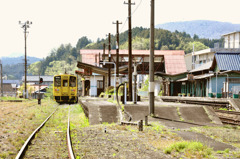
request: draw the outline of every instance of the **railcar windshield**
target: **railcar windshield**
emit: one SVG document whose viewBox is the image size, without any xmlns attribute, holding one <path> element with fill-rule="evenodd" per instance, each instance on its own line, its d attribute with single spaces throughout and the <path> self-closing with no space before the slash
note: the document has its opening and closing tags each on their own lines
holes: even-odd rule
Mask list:
<svg viewBox="0 0 240 159">
<path fill-rule="evenodd" d="M 70 87 L 76 87 L 76 77 L 72 76 L 70 76 Z"/>
<path fill-rule="evenodd" d="M 61 85 L 61 76 L 55 76 L 54 79 L 54 86 L 56 87 L 60 87 Z"/>
<path fill-rule="evenodd" d="M 63 80 L 63 87 L 68 87 L 68 80 Z"/>
</svg>

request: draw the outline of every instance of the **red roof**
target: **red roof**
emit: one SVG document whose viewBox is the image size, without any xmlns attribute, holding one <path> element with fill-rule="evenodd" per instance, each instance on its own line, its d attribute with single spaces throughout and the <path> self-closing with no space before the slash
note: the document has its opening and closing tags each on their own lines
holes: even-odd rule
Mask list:
<svg viewBox="0 0 240 159">
<path fill-rule="evenodd" d="M 185 53 L 184 52 L 183 50 L 155 50 L 154 52 L 154 56 L 162 56 L 164 57 L 165 65 L 165 70 L 166 74 L 175 74 L 182 73 L 187 71 L 186 64 L 184 58 Z M 93 65 L 95 65 L 95 63 L 98 63 L 99 58 L 98 56 L 100 52 L 101 56 L 103 54 L 103 50 L 97 49 L 90 49 L 84 50 L 84 49 L 79 51 L 82 56 L 82 62 Z M 150 54 L 150 50 L 132 50 L 132 55 L 137 55 L 141 56 L 144 55 L 149 56 Z M 119 54 L 122 55 L 128 55 L 128 50 L 119 50 Z M 111 50 L 111 55 L 115 55 L 116 54 L 116 50 Z M 105 54 L 108 55 L 108 50 L 107 51 L 106 49 Z M 97 56 L 97 61 L 95 61 L 95 56 Z"/>
<path fill-rule="evenodd" d="M 185 54 L 183 50 L 155 50 L 154 53 L 156 55 L 182 55 L 184 56 Z M 95 55 L 101 53 L 99 54 L 103 54 L 103 50 L 97 49 L 82 49 L 81 51 L 80 49 L 80 54 L 90 54 Z M 150 54 L 150 50 L 132 50 L 132 54 L 135 55 L 148 55 Z M 128 54 L 128 50 L 119 50 L 119 54 Z M 116 50 L 111 50 L 111 54 L 116 54 Z M 107 51 L 106 49 L 105 54 L 108 54 L 108 50 Z"/>
</svg>

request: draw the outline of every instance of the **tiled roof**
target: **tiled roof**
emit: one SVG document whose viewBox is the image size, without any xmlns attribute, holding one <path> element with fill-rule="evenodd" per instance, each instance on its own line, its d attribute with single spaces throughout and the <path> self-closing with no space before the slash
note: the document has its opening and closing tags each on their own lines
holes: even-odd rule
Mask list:
<svg viewBox="0 0 240 159">
<path fill-rule="evenodd" d="M 240 71 L 240 53 L 216 53 L 215 56 L 215 60 L 216 58 L 217 65 L 220 71 L 228 70 L 239 71 Z"/>
<path fill-rule="evenodd" d="M 18 80 L 3 80 L 3 83 L 15 84 L 19 84 L 21 82 Z"/>
<path fill-rule="evenodd" d="M 210 68 L 212 65 L 212 61 L 208 62 L 204 64 L 203 64 L 195 69 L 194 69 L 189 72 L 196 72 L 210 69 Z"/>
<path fill-rule="evenodd" d="M 165 70 L 166 74 L 175 74 L 182 73 L 187 71 L 186 64 L 184 58 L 184 56 L 182 55 L 164 55 L 165 66 Z"/>
</svg>

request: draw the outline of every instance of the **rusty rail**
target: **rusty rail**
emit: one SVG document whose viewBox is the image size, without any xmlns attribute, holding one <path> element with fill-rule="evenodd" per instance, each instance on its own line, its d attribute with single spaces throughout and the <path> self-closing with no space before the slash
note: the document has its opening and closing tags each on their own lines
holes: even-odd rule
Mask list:
<svg viewBox="0 0 240 159">
<path fill-rule="evenodd" d="M 71 159 L 75 159 L 74 154 L 72 148 L 71 140 L 70 133 L 70 107 L 69 109 L 68 120 L 67 135 L 67 142 L 68 150 L 69 158 Z"/>
<path fill-rule="evenodd" d="M 240 125 L 240 112 L 234 111 L 219 110 L 215 110 L 215 111 L 219 118 L 222 122 L 222 123 L 227 124 L 236 125 Z"/>
<path fill-rule="evenodd" d="M 58 108 L 58 106 L 53 112 L 52 114 L 48 116 L 42 124 L 36 129 L 35 130 L 29 137 L 25 142 L 24 144 L 17 155 L 15 159 L 19 159 L 22 158 L 28 147 L 28 146 L 33 138 L 35 137 L 35 135 L 45 124 L 56 111 Z"/>
</svg>

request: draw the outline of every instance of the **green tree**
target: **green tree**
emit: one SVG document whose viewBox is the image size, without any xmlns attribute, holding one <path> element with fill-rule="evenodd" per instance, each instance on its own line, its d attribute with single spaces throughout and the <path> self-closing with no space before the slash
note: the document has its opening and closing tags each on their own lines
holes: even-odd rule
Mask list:
<svg viewBox="0 0 240 159">
<path fill-rule="evenodd" d="M 90 40 L 85 36 L 84 36 L 80 38 L 77 43 L 76 48 L 78 50 L 79 50 L 85 47 L 89 44 L 93 42 Z"/>
<path fill-rule="evenodd" d="M 209 48 L 202 43 L 198 41 L 193 41 L 195 42 L 190 42 L 185 45 L 184 47 L 185 53 L 189 53 L 193 52 L 193 43 L 194 45 L 194 51 L 197 51 Z"/>
</svg>

